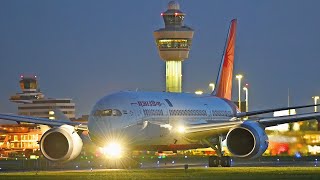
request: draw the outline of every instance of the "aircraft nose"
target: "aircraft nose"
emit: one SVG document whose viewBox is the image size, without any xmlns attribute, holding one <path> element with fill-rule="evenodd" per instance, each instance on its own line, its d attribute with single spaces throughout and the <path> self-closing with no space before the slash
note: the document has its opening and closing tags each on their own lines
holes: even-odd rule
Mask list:
<svg viewBox="0 0 320 180">
<path fill-rule="evenodd" d="M 94 116 L 89 118 L 89 122 L 88 126 L 89 130 L 89 135 L 92 141 L 98 145 L 100 146 L 104 146 L 108 142 L 114 142 L 124 138 L 125 134 L 124 129 L 115 122 L 111 118 L 105 117 L 94 117 Z"/>
</svg>

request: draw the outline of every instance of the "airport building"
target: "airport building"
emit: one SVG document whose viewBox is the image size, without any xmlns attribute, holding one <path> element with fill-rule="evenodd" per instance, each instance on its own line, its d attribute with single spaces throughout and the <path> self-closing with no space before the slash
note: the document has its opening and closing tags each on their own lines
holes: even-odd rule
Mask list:
<svg viewBox="0 0 320 180">
<path fill-rule="evenodd" d="M 21 156 L 23 155 L 28 157 L 29 156 L 37 151 L 39 151 L 39 146 L 38 142 L 40 139 L 42 134 L 41 130 L 38 125 L 32 124 L 9 124 L 5 125 L 0 125 L 0 156 L 3 157 L 12 157 Z"/>
<path fill-rule="evenodd" d="M 166 65 L 166 92 L 182 92 L 182 62 L 188 58 L 194 32 L 190 27 L 184 25 L 184 21 L 185 15 L 180 9 L 180 5 L 174 1 L 169 2 L 167 11 L 160 13 L 164 21 L 165 27 L 154 31 L 154 36 L 157 46 L 160 57 L 165 61 Z"/>
<path fill-rule="evenodd" d="M 75 105 L 70 98 L 65 98 L 45 98 L 44 94 L 39 90 L 38 85 L 37 76 L 20 76 L 20 82 L 21 93 L 17 93 L 10 97 L 10 101 L 18 104 L 18 114 L 20 115 L 31 116 L 50 119 L 55 119 L 57 114 L 54 113 L 58 111 L 64 114 L 64 116 L 70 119 L 75 119 Z M 0 155 L 6 157 L 21 157 L 22 155 L 27 157 L 31 154 L 39 154 L 39 145 L 38 143 L 42 135 L 47 128 L 46 126 L 40 126 L 36 124 L 26 123 L 19 124 L 12 124 L 0 125 Z"/>
<path fill-rule="evenodd" d="M 58 110 L 62 112 L 67 118 L 75 118 L 75 105 L 70 98 L 58 98 L 60 99 L 52 98 L 45 98 L 45 97 L 38 87 L 38 82 L 36 76 L 21 76 L 20 83 L 20 87 L 23 93 L 17 93 L 9 98 L 11 102 L 18 103 L 18 114 L 21 115 L 31 116 L 51 119 L 55 119 L 54 110 Z"/>
</svg>

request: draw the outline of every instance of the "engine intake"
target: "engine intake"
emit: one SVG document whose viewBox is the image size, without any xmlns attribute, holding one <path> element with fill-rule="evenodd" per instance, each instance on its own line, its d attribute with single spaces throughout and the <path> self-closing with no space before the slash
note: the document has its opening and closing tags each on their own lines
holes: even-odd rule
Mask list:
<svg viewBox="0 0 320 180">
<path fill-rule="evenodd" d="M 45 132 L 42 137 L 40 141 L 40 147 L 41 151 L 45 158 L 46 158 L 52 161 L 59 161 L 64 162 L 72 160 L 76 158 L 80 153 L 82 149 L 83 144 L 82 140 L 79 135 L 75 132 L 74 127 L 69 125 L 63 125 L 57 128 L 53 128 Z"/>
<path fill-rule="evenodd" d="M 268 138 L 265 132 L 263 127 L 258 123 L 253 121 L 245 121 L 244 123 L 230 130 L 228 134 L 226 139 L 227 141 L 227 146 L 229 150 L 233 155 L 237 157 L 248 158 L 255 158 L 263 154 L 268 147 Z"/>
</svg>

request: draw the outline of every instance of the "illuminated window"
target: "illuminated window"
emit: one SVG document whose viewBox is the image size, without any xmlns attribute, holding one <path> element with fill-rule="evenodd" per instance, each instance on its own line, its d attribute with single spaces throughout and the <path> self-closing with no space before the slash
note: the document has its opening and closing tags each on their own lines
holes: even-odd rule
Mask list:
<svg viewBox="0 0 320 180">
<path fill-rule="evenodd" d="M 190 48 L 192 42 L 191 41 L 193 40 L 189 39 L 159 39 L 158 41 L 157 39 L 157 44 L 159 48 Z"/>
<path fill-rule="evenodd" d="M 14 141 L 18 141 L 18 135 L 14 135 Z"/>
<path fill-rule="evenodd" d="M 184 16 L 180 14 L 179 16 L 179 14 L 169 15 L 164 14 L 163 18 L 164 18 L 165 25 L 168 26 L 179 25 L 181 26 L 183 24 Z"/>
</svg>

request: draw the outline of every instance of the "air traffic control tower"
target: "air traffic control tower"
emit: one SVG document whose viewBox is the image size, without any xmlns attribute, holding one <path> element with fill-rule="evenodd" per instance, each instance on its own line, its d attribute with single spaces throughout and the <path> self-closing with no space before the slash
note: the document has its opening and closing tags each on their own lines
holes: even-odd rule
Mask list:
<svg viewBox="0 0 320 180">
<path fill-rule="evenodd" d="M 168 2 L 168 10 L 160 14 L 162 15 L 165 25 L 165 27 L 154 31 L 154 36 L 158 49 L 159 54 L 162 59 L 166 62 L 166 92 L 182 92 L 182 62 L 188 58 L 194 32 L 191 28 L 184 25 L 183 23 L 185 14 L 181 11 L 178 3 L 174 1 Z"/>
</svg>

